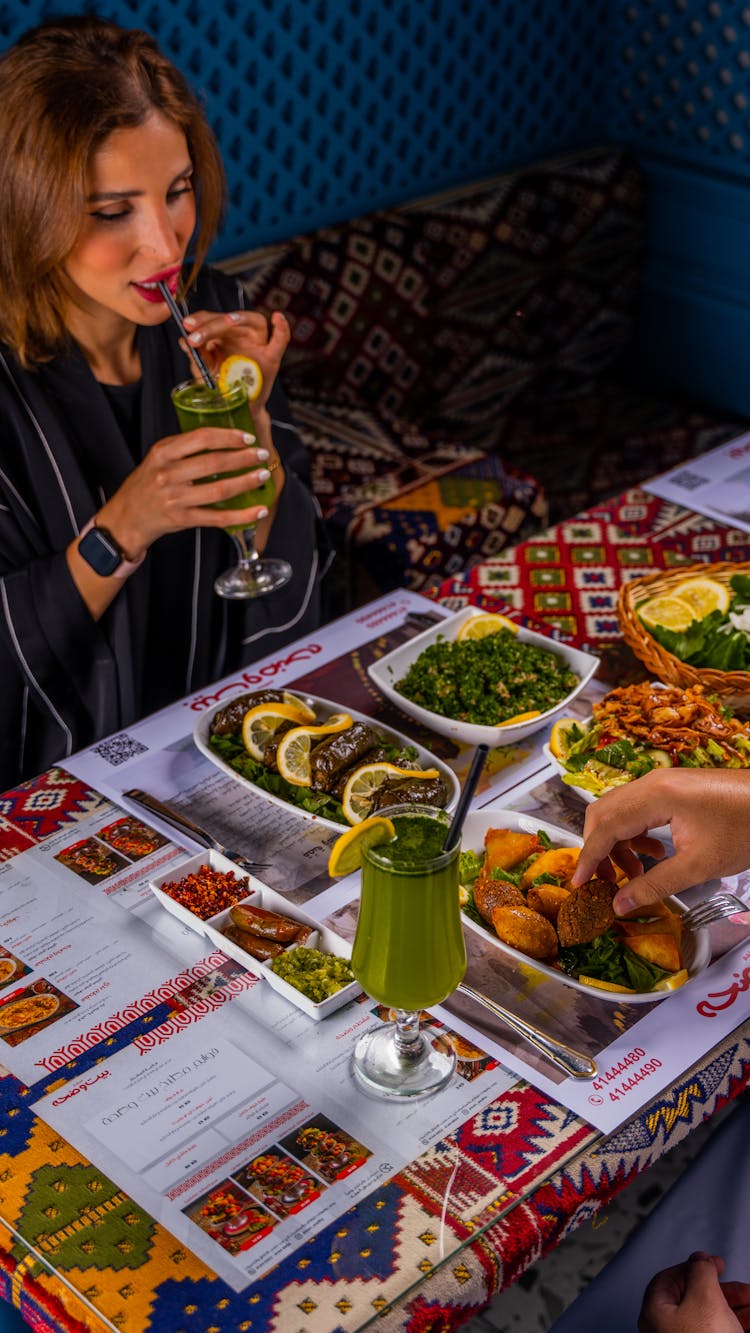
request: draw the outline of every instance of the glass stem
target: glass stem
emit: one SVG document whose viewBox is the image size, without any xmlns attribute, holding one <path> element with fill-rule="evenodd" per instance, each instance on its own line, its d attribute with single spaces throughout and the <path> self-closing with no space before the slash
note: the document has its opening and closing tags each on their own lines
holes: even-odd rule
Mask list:
<svg viewBox="0 0 750 1333">
<path fill-rule="evenodd" d="M 422 1054 L 423 1044 L 420 1032 L 420 1011 L 410 1011 L 396 1010 L 396 1025 L 395 1032 L 393 1037 L 399 1056 L 407 1060 L 411 1059 L 418 1060 Z"/>
<path fill-rule="evenodd" d="M 250 527 L 244 530 L 232 532 L 231 535 L 238 552 L 240 568 L 244 571 L 250 572 L 254 563 L 259 560 L 259 556 L 254 546 L 254 528 Z"/>
</svg>

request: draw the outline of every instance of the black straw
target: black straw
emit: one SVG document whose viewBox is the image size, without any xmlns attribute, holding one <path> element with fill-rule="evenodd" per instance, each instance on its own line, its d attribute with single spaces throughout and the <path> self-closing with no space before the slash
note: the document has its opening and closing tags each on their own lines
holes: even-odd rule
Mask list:
<svg viewBox="0 0 750 1333">
<path fill-rule="evenodd" d="M 447 852 L 453 849 L 459 840 L 466 815 L 470 804 L 474 796 L 489 749 L 488 744 L 482 743 L 477 747 L 455 811 L 443 845 L 443 851 Z"/>
<path fill-rule="evenodd" d="M 189 342 L 189 336 L 184 324 L 181 313 L 166 282 L 160 281 L 156 284 L 164 298 L 186 344 L 189 352 L 208 387 L 215 390 L 217 386 L 215 380 L 199 352 Z"/>
</svg>

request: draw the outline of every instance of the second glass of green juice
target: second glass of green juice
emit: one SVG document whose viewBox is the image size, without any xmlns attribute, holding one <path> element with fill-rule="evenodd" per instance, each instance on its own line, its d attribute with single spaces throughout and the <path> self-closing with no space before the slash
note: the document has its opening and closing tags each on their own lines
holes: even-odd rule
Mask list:
<svg viewBox="0 0 750 1333">
<path fill-rule="evenodd" d="M 432 807 L 402 806 L 380 812 L 392 820 L 396 838 L 363 849 L 361 899 L 352 959 L 352 972 L 369 996 L 396 1011 L 396 1021 L 364 1033 L 354 1051 L 354 1074 L 369 1091 L 392 1097 L 418 1097 L 434 1093 L 449 1080 L 455 1069 L 455 1050 L 442 1035 L 420 1031 L 420 1011 L 447 998 L 465 976 L 466 956 L 459 907 L 458 863 L 460 843 L 447 852 L 443 848 L 450 821 L 444 811 Z"/>
<path fill-rule="evenodd" d="M 252 435 L 256 433 L 245 388 L 240 384 L 224 391 L 201 381 L 188 381 L 177 386 L 172 392 L 172 400 L 181 431 L 188 432 L 205 426 L 239 430 Z M 215 590 L 219 595 L 238 599 L 263 595 L 285 585 L 292 576 L 291 566 L 285 560 L 261 558 L 255 550 L 253 542 L 254 524 L 244 528 L 230 527 L 226 529 L 238 549 L 239 563 L 216 579 Z M 271 506 L 275 498 L 273 474 L 257 488 L 244 490 L 225 500 L 215 502 L 212 507 L 219 509 L 240 509 L 258 505 Z M 203 480 L 244 475 L 242 471 L 208 474 Z"/>
</svg>

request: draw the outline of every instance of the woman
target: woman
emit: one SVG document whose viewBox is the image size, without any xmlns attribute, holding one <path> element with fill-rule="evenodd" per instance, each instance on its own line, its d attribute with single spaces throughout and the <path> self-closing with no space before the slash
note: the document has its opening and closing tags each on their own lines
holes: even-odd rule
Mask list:
<svg viewBox="0 0 750 1333">
<path fill-rule="evenodd" d="M 0 144 L 4 178 L 0 198 L 0 614 L 0 789 L 316 627 L 321 622 L 321 580 L 328 557 L 303 448 L 275 379 L 288 339 L 286 320 L 277 313 L 271 323 L 247 310 L 240 285 L 201 266 L 219 223 L 225 184 L 217 149 L 201 108 L 180 73 L 163 57 L 150 37 L 93 16 L 48 22 L 28 32 L 0 61 Z M 179 433 L 169 392 L 190 376 L 191 361 L 157 286 L 163 279 L 182 302 L 191 339 L 213 371 L 232 352 L 252 356 L 262 368 L 265 388 L 252 409 L 257 438 L 218 428 Z M 248 525 L 257 519 L 257 547 L 290 560 L 295 574 L 284 590 L 249 602 L 227 603 L 212 592 L 215 576 L 235 561 L 224 525 Z M 272 468 L 278 496 L 273 506 L 218 511 L 209 506 L 262 483 Z M 206 471 L 242 474 L 205 482 Z M 215 451 L 210 470 L 200 455 Z"/>
</svg>

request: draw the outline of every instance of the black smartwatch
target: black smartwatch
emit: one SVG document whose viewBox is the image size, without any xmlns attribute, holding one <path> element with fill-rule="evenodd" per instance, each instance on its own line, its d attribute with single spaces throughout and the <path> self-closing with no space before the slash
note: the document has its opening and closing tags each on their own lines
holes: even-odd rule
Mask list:
<svg viewBox="0 0 750 1333">
<path fill-rule="evenodd" d="M 96 526 L 94 517 L 81 530 L 78 543 L 78 552 L 96 573 L 102 577 L 126 578 L 138 568 L 143 561 L 144 555 L 135 561 L 128 560 L 116 540 L 106 528 Z"/>
</svg>

